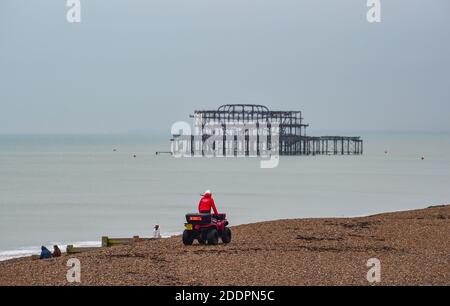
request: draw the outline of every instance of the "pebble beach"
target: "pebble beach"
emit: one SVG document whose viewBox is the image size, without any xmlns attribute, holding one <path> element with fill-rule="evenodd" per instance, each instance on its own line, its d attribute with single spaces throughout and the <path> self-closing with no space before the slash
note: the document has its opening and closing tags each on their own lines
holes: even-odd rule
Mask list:
<svg viewBox="0 0 450 306">
<path fill-rule="evenodd" d="M 352 218 L 293 219 L 262 222 L 231 227 L 234 238 L 229 245 L 220 244 L 216 246 L 201 245 L 183 246 L 180 236 L 148 241 L 144 241 L 129 245 L 110 247 L 83 253 L 44 260 L 37 260 L 27 257 L 0 262 L 0 285 L 245 285 L 373 285 L 367 281 L 367 261 L 373 257 L 381 262 L 381 281 L 377 285 L 450 285 L 450 204 L 417 210 L 387 213 L 364 217 Z M 77 257 L 81 263 L 81 283 L 67 283 L 67 259 Z"/>
</svg>

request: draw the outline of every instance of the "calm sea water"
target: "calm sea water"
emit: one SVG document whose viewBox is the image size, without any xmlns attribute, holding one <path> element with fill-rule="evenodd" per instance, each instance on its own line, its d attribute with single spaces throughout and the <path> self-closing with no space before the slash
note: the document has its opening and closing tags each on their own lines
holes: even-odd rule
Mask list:
<svg viewBox="0 0 450 306">
<path fill-rule="evenodd" d="M 429 205 L 450 202 L 450 135 L 411 135 L 365 135 L 365 154 L 361 156 L 336 156 L 282 157 L 276 169 L 260 169 L 258 158 L 194 158 L 178 159 L 168 156 L 155 156 L 155 150 L 170 150 L 170 142 L 143 136 L 0 136 L 0 260 L 37 251 L 40 245 L 75 243 L 81 245 L 99 244 L 100 236 L 151 236 L 153 224 L 160 224 L 162 232 L 168 235 L 182 232 L 185 213 L 195 211 L 201 194 L 206 189 L 211 189 L 220 211 L 226 212 L 232 225 L 272 219 L 339 216 L 353 216 L 425 207 Z"/>
</svg>

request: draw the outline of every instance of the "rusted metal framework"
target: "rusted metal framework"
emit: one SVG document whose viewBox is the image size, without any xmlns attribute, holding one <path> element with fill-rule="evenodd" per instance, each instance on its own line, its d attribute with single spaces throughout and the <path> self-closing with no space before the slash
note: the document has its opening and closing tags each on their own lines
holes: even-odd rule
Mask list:
<svg viewBox="0 0 450 306">
<path fill-rule="evenodd" d="M 248 104 L 227 104 L 221 106 L 216 110 L 195 110 L 193 116 L 196 128 L 201 129 L 201 137 L 190 136 L 189 148 L 192 155 L 204 155 L 204 145 L 208 138 L 215 137 L 213 144 L 215 150 L 219 145 L 222 156 L 235 155 L 239 147 L 244 149 L 246 156 L 255 155 L 259 156 L 261 149 L 260 137 L 258 131 L 253 138 L 248 132 L 243 139 L 238 139 L 236 135 L 232 140 L 226 139 L 227 131 L 230 127 L 249 124 L 256 125 L 257 130 L 260 125 L 269 126 L 267 149 L 273 146 L 270 131 L 270 126 L 277 126 L 278 141 L 276 145 L 279 155 L 359 155 L 363 153 L 363 140 L 359 137 L 333 136 L 307 136 L 306 130 L 309 125 L 304 122 L 301 111 L 273 111 L 262 105 Z M 220 126 L 220 133 L 207 128 L 211 125 Z M 181 135 L 174 135 L 173 141 L 179 139 Z"/>
</svg>

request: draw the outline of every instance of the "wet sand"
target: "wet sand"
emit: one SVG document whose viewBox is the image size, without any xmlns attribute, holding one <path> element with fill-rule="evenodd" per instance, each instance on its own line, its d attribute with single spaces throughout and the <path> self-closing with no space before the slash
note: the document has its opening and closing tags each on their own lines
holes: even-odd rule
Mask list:
<svg viewBox="0 0 450 306">
<path fill-rule="evenodd" d="M 180 236 L 157 240 L 139 242 L 134 245 L 103 248 L 90 252 L 46 260 L 35 260 L 23 258 L 0 262 L 0 285 L 70 285 L 66 279 L 68 257 L 77 257 L 81 262 L 81 285 L 370 285 L 366 278 L 369 268 L 365 266 L 369 258 L 378 258 L 381 262 L 381 285 L 450 285 L 450 204 L 411 211 L 389 213 L 357 218 L 333 218 L 280 220 L 243 225 L 232 227 L 233 239 L 229 245 L 207 246 L 183 246 Z"/>
</svg>

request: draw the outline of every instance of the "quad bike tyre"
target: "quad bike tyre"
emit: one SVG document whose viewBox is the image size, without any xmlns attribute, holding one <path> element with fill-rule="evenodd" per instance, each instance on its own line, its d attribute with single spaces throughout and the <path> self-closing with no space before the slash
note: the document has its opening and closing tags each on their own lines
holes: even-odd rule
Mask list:
<svg viewBox="0 0 450 306">
<path fill-rule="evenodd" d="M 182 239 L 184 245 L 192 245 L 194 240 L 192 232 L 184 229 Z"/>
<path fill-rule="evenodd" d="M 202 229 L 199 236 L 197 240 L 200 245 L 205 245 L 207 242 L 207 235 L 208 231 L 204 229 Z"/>
<path fill-rule="evenodd" d="M 225 227 L 222 233 L 222 242 L 226 244 L 231 242 L 232 235 L 231 234 L 231 230 L 227 227 Z"/>
<path fill-rule="evenodd" d="M 216 229 L 211 229 L 207 234 L 207 243 L 211 245 L 217 245 L 218 243 L 219 237 L 218 233 Z"/>
</svg>

